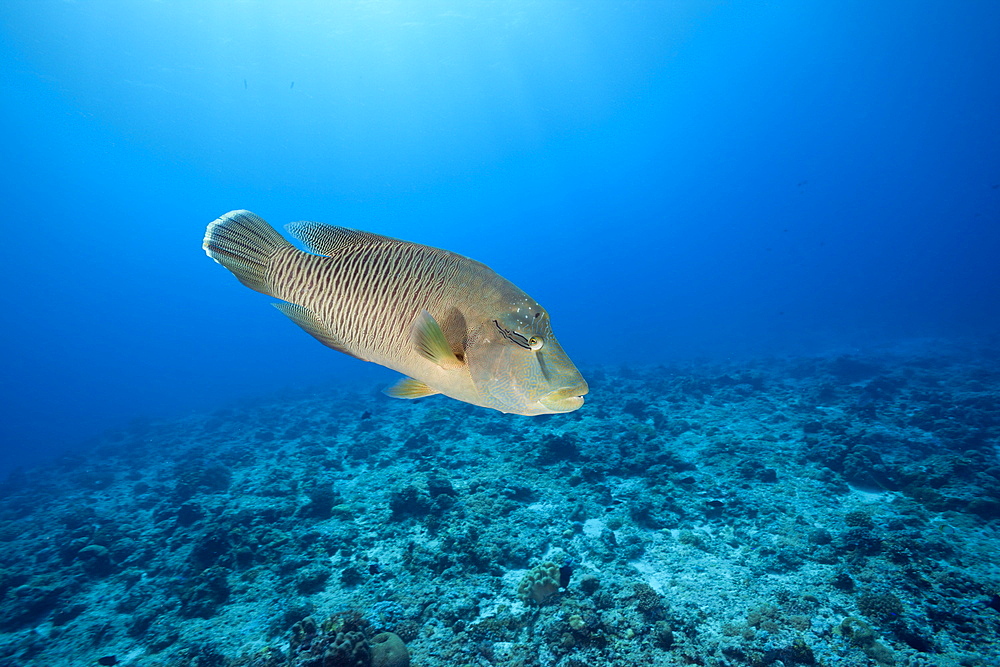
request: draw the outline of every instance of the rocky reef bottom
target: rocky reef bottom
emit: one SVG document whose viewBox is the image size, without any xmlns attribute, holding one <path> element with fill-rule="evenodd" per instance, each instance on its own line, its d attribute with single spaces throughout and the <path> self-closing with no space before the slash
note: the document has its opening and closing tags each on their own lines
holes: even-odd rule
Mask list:
<svg viewBox="0 0 1000 667">
<path fill-rule="evenodd" d="M 87 665 L 234 667 L 571 666 L 681 665 L 1000 666 L 1000 344 L 927 341 L 860 353 L 584 370 L 593 389 L 583 410 L 535 419 L 509 416 L 438 397 L 412 402 L 388 399 L 373 391 L 320 390 L 250 402 L 171 421 L 143 420 L 44 466 L 14 473 L 0 486 L 0 667 Z"/>
</svg>

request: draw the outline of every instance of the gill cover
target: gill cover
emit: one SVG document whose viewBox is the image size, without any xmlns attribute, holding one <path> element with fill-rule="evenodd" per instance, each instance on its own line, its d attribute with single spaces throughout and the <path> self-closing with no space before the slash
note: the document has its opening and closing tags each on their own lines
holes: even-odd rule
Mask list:
<svg viewBox="0 0 1000 667">
<path fill-rule="evenodd" d="M 466 358 L 473 383 L 484 404 L 502 411 L 529 415 L 571 411 L 582 405 L 582 399 L 576 398 L 587 392 L 587 386 L 581 375 L 552 334 L 547 314 L 540 309 L 527 315 L 509 314 L 482 324 L 470 339 L 466 352 Z M 561 398 L 573 396 L 575 401 L 544 401 L 554 394 Z"/>
</svg>

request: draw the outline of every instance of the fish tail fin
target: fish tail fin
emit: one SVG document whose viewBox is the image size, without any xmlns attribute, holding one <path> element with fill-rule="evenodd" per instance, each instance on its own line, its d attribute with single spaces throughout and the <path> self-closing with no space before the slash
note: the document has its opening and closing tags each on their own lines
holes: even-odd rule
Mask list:
<svg viewBox="0 0 1000 667">
<path fill-rule="evenodd" d="M 246 210 L 234 210 L 220 217 L 208 225 L 203 242 L 203 248 L 207 255 L 228 269 L 246 286 L 259 292 L 274 296 L 269 280 L 270 261 L 280 250 L 293 246 L 262 218 Z"/>
</svg>

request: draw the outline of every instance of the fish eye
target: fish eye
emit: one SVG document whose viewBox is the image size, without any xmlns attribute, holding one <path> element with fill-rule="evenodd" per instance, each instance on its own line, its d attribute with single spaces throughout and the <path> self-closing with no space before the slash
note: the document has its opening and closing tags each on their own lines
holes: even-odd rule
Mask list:
<svg viewBox="0 0 1000 667">
<path fill-rule="evenodd" d="M 529 348 L 534 351 L 540 350 L 544 346 L 544 341 L 542 337 L 538 336 L 532 336 L 529 340 Z"/>
</svg>

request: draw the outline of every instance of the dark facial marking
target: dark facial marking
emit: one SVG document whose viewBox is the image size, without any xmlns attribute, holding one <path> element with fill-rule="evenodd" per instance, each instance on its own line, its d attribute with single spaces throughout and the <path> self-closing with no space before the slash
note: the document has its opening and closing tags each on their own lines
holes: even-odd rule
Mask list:
<svg viewBox="0 0 1000 667">
<path fill-rule="evenodd" d="M 520 334 L 514 331 L 508 330 L 501 326 L 497 320 L 493 321 L 502 336 L 511 342 L 523 348 L 530 350 L 531 348 L 530 344 L 527 338 Z"/>
</svg>

